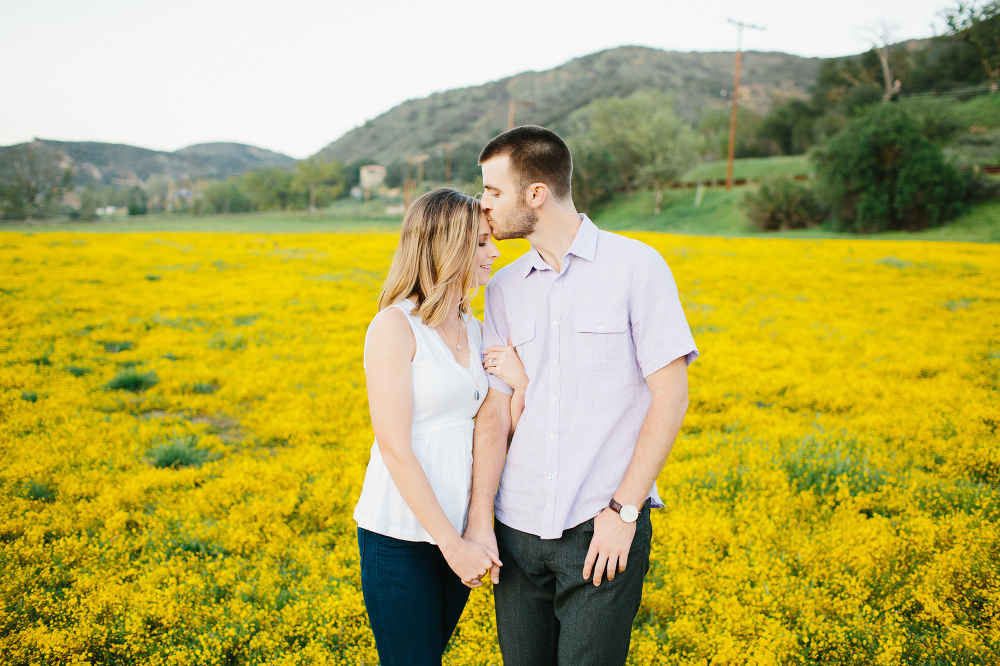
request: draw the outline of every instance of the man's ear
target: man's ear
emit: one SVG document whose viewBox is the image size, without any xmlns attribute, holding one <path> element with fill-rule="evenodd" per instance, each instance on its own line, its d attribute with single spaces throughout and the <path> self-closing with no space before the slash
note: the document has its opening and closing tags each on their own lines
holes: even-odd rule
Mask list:
<svg viewBox="0 0 1000 666">
<path fill-rule="evenodd" d="M 525 193 L 525 198 L 527 205 L 533 208 L 539 208 L 548 200 L 550 193 L 548 187 L 543 183 L 537 182 L 527 186 Z"/>
</svg>

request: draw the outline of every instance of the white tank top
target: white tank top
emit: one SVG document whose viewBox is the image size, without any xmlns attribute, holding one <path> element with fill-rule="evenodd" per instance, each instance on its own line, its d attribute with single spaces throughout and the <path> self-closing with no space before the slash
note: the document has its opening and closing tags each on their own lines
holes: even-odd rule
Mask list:
<svg viewBox="0 0 1000 666">
<path fill-rule="evenodd" d="M 413 405 L 411 446 L 426 475 L 442 508 L 459 534 L 463 534 L 466 524 L 471 486 L 474 418 L 488 390 L 488 379 L 482 365 L 482 336 L 477 320 L 466 316 L 466 326 L 472 370 L 459 364 L 438 333 L 421 322 L 420 318 L 410 313 L 416 304 L 406 299 L 391 306 L 401 309 L 409 320 L 416 342 L 416 349 L 411 365 Z M 399 494 L 382 459 L 377 441 L 373 444 L 361 494 L 353 517 L 361 528 L 403 540 L 435 543 Z M 369 348 L 366 334 L 365 353 Z"/>
</svg>

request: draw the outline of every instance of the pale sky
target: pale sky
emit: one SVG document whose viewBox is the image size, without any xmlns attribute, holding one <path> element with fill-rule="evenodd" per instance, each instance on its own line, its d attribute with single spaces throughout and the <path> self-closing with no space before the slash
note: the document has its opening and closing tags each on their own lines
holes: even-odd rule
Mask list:
<svg viewBox="0 0 1000 666">
<path fill-rule="evenodd" d="M 622 45 L 641 45 L 672 51 L 733 51 L 737 32 L 726 18 L 764 25 L 767 31 L 745 31 L 743 49 L 828 57 L 867 51 L 865 30 L 883 21 L 893 25 L 896 40 L 930 36 L 944 24 L 937 13 L 952 3 L 947 0 L 783 0 L 692 2 L 669 0 L 509 0 L 493 3 L 464 0 L 344 2 L 340 1 L 176 0 L 166 3 L 123 0 L 0 0 L 0 146 L 36 138 L 123 143 L 169 151 L 199 142 L 230 141 L 251 144 L 303 159 L 351 129 L 406 100 L 453 88 L 481 84 L 528 70 L 546 70 L 579 56 Z"/>
</svg>

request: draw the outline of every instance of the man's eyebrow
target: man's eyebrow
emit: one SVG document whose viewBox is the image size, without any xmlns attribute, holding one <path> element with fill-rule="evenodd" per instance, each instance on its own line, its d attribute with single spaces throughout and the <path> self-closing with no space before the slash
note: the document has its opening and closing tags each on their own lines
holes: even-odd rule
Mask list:
<svg viewBox="0 0 1000 666">
<path fill-rule="evenodd" d="M 486 189 L 493 190 L 498 192 L 501 191 L 497 187 L 487 184 L 483 184 L 484 189 Z"/>
</svg>

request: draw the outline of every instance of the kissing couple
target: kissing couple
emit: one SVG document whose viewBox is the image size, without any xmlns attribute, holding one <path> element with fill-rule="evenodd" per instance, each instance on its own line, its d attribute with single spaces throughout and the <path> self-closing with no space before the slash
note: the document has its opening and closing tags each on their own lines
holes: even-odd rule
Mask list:
<svg viewBox="0 0 1000 666">
<path fill-rule="evenodd" d="M 600 230 L 574 207 L 571 190 L 572 156 L 563 139 L 545 128 L 525 125 L 496 136 L 480 153 L 484 192 L 480 201 L 451 189 L 436 189 L 415 200 L 404 217 L 400 239 L 365 339 L 364 364 L 375 440 L 356 511 L 363 595 L 382 666 L 438 665 L 471 591 L 488 575 L 493 583 L 499 646 L 506 666 L 618 666 L 625 663 L 649 561 L 652 532 L 650 510 L 662 506 L 655 483 L 679 431 L 688 405 L 687 366 L 698 356 L 669 267 L 657 251 L 638 241 Z M 527 238 L 532 248 L 490 279 L 499 252 L 493 239 Z M 485 287 L 485 323 L 472 316 L 469 303 L 479 287 Z"/>
</svg>

